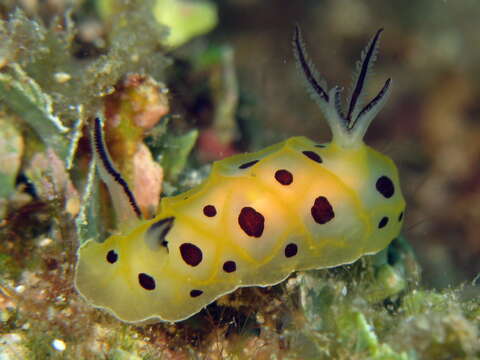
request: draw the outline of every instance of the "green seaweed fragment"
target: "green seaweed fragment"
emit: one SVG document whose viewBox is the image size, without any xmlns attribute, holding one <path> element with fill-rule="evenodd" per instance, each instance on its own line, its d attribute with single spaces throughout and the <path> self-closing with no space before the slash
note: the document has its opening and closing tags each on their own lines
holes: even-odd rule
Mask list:
<svg viewBox="0 0 480 360">
<path fill-rule="evenodd" d="M 367 321 L 364 315 L 359 311 L 352 311 L 350 312 L 345 312 L 337 321 L 338 329 L 338 333 L 341 337 L 340 342 L 347 344 L 353 344 L 353 352 L 359 354 L 364 354 L 368 359 L 379 360 L 408 360 L 409 358 L 406 353 L 395 353 L 388 344 L 381 344 L 378 339 L 374 329 Z"/>
<path fill-rule="evenodd" d="M 172 0 L 156 0 L 153 12 L 158 22 L 166 25 L 171 28 L 170 34 L 166 41 L 169 46 L 176 47 L 182 45 L 194 37 L 207 33 L 216 26 L 218 19 L 216 5 L 212 2 L 208 1 Z"/>
<path fill-rule="evenodd" d="M 97 239 L 101 238 L 100 225 L 101 220 L 98 215 L 99 211 L 99 198 L 98 193 L 99 191 L 98 186 L 95 186 L 97 177 L 96 176 L 96 168 L 95 159 L 93 158 L 90 162 L 87 178 L 83 192 L 80 209 L 76 219 L 75 217 L 76 230 L 80 245 L 89 239 Z"/>
<path fill-rule="evenodd" d="M 36 132 L 47 146 L 51 146 L 60 157 L 65 160 L 69 153 L 69 143 L 66 134 L 70 131 L 53 112 L 52 101 L 49 95 L 43 92 L 37 83 L 24 72 L 20 65 L 14 63 L 9 65 L 7 71 L 0 74 L 0 100 L 4 101 L 15 112 L 22 115 L 22 117 Z"/>
<path fill-rule="evenodd" d="M 217 135 L 222 144 L 229 144 L 233 142 L 238 135 L 238 130 L 236 120 L 236 115 L 239 99 L 239 87 L 235 68 L 234 57 L 234 51 L 232 47 L 224 45 L 212 47 L 199 56 L 194 59 L 194 64 L 197 72 L 207 72 L 209 75 L 208 82 L 211 90 L 213 101 L 215 105 L 212 128 Z"/>
<path fill-rule="evenodd" d="M 189 156 L 198 137 L 198 130 L 194 129 L 182 135 L 174 135 L 168 134 L 164 136 L 161 142 L 161 146 L 162 150 L 159 159 L 161 165 L 164 171 L 165 177 L 169 180 L 176 180 L 185 167 Z"/>
<path fill-rule="evenodd" d="M 23 139 L 20 132 L 13 123 L 14 118 L 8 117 L 1 117 L 0 120 L 0 201 L 11 196 L 15 189 L 15 183 L 18 171 L 21 164 L 21 158 L 23 154 L 24 144 Z M 2 212 L 0 208 L 0 218 Z"/>
</svg>

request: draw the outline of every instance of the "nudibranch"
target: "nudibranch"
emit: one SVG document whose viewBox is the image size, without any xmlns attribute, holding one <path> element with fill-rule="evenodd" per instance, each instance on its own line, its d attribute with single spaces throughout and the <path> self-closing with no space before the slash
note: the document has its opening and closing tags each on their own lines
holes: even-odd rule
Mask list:
<svg viewBox="0 0 480 360">
<path fill-rule="evenodd" d="M 180 195 L 162 198 L 158 214 L 152 219 L 143 219 L 129 186 L 116 169 L 109 155 L 103 137 L 102 122 L 98 117 L 94 122 L 92 139 L 94 152 L 101 177 L 108 187 L 120 224 L 118 232 L 102 242 L 86 241 L 79 249 L 75 281 L 76 289 L 93 306 L 108 310 L 119 319 L 131 323 L 160 320 L 174 322 L 188 318 L 216 299 L 240 287 L 273 285 L 282 281 L 294 271 L 333 267 L 354 262 L 363 255 L 376 253 L 386 247 L 400 232 L 406 204 L 401 192 L 397 169 L 392 160 L 363 143 L 364 135 L 372 120 L 384 105 L 391 88 L 391 79 L 387 80 L 376 96 L 368 102 L 363 102 L 366 81 L 376 57 L 382 28 L 374 35 L 361 55 L 347 109 L 342 110 L 339 86 L 327 89 L 307 55 L 300 31 L 297 26 L 293 41 L 296 61 L 332 132 L 332 142 L 320 144 L 305 137 L 294 137 L 256 152 L 237 155 L 213 163 L 210 175 L 202 184 Z"/>
</svg>

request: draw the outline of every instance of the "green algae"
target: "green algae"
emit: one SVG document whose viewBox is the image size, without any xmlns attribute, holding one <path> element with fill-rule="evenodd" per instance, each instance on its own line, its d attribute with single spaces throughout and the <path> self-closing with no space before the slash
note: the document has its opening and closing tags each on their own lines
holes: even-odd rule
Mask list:
<svg viewBox="0 0 480 360">
<path fill-rule="evenodd" d="M 0 99 L 7 103 L 12 110 L 21 115 L 22 119 L 29 123 L 43 141 L 54 149 L 62 158 L 66 159 L 68 152 L 68 139 L 65 135 L 69 131 L 57 116 L 53 114 L 52 103 L 51 97 L 43 92 L 35 81 L 26 74 L 18 64 L 12 64 L 6 72 L 0 74 Z"/>
<path fill-rule="evenodd" d="M 0 219 L 3 219 L 6 214 L 8 201 L 12 196 L 16 187 L 16 181 L 19 171 L 24 150 L 24 141 L 21 133 L 14 123 L 15 119 L 11 117 L 3 116 L 0 119 Z"/>
<path fill-rule="evenodd" d="M 480 305 L 478 298 L 465 301 L 461 300 L 461 289 L 447 290 L 440 292 L 424 290 L 418 285 L 418 265 L 412 266 L 412 251 L 404 239 L 395 242 L 383 253 L 361 259 L 346 268 L 308 272 L 298 275 L 300 294 L 300 311 L 305 317 L 305 326 L 292 332 L 292 339 L 304 350 L 295 352 L 299 358 L 338 359 L 404 359 L 413 360 L 426 358 L 447 359 L 454 357 L 464 359 L 474 359 L 480 355 L 480 344 L 475 340 L 478 335 L 478 312 Z M 391 253 L 386 262 L 385 252 Z"/>
<path fill-rule="evenodd" d="M 165 35 L 165 28 L 158 24 L 149 11 L 148 1 L 127 1 L 117 8 L 117 15 L 112 22 L 109 41 L 110 45 L 107 54 L 86 61 L 76 58 L 74 48 L 74 24 L 67 13 L 63 24 L 58 18 L 47 28 L 38 21 L 27 18 L 21 10 L 17 10 L 9 20 L 0 20 L 0 53 L 4 55 L 5 69 L 0 75 L 0 97 L 21 118 L 31 126 L 45 145 L 53 148 L 59 157 L 67 163 L 67 169 L 71 165 L 78 141 L 80 129 L 85 119 L 95 114 L 100 104 L 100 98 L 113 91 L 114 86 L 123 75 L 131 71 L 149 71 L 159 75 L 166 64 L 165 58 L 157 50 L 158 44 Z"/>
<path fill-rule="evenodd" d="M 160 141 L 161 151 L 160 149 L 159 161 L 164 169 L 166 178 L 171 181 L 175 181 L 183 170 L 184 170 L 189 156 L 198 137 L 198 131 L 195 129 L 181 135 L 173 135 L 169 134 Z"/>
</svg>

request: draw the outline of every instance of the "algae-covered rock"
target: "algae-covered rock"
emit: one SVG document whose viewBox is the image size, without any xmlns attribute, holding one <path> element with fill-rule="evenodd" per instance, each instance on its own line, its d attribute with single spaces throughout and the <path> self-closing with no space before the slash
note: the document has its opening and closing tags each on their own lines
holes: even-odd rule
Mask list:
<svg viewBox="0 0 480 360">
<path fill-rule="evenodd" d="M 151 9 L 154 16 L 158 23 L 165 25 L 169 27 L 169 35 L 162 43 L 172 47 L 177 47 L 187 42 L 194 37 L 207 33 L 215 27 L 218 21 L 217 10 L 215 3 L 207 0 L 196 1 L 188 0 L 155 0 Z M 107 18 L 113 15 L 116 11 L 116 4 L 114 0 L 102 0 L 97 2 L 98 11 L 103 17 Z"/>
<path fill-rule="evenodd" d="M 16 360 L 21 358 L 26 359 L 27 357 L 28 351 L 24 344 L 25 339 L 21 334 L 17 333 L 8 333 L 0 336 L 0 360 Z"/>
<path fill-rule="evenodd" d="M 66 169 L 65 164 L 52 149 L 48 149 L 44 152 L 37 152 L 32 158 L 24 171 L 34 184 L 39 198 L 46 202 L 50 202 L 56 200 L 60 200 L 62 205 L 73 217 L 77 215 L 80 207 L 80 201 L 78 192 L 74 186 Z"/>
<path fill-rule="evenodd" d="M 111 356 L 110 360 L 142 360 L 142 357 L 141 357 L 134 353 L 128 352 L 124 350 L 120 349 L 116 349 L 112 351 L 111 350 L 110 356 Z"/>
<path fill-rule="evenodd" d="M 341 267 L 336 269 L 301 273 L 297 276 L 300 294 L 299 301 L 299 310 L 305 321 L 304 326 L 297 328 L 291 339 L 303 349 L 297 353 L 302 357 L 324 359 L 399 359 L 403 360 L 430 359 L 476 359 L 480 354 L 480 344 L 478 340 L 478 316 L 480 305 L 478 298 L 466 301 L 462 298 L 462 290 L 446 290 L 442 292 L 421 289 L 418 284 L 418 265 L 414 265 L 411 252 L 404 239 L 399 242 L 395 242 L 384 252 L 372 257 L 366 257 L 347 267 Z"/>
</svg>

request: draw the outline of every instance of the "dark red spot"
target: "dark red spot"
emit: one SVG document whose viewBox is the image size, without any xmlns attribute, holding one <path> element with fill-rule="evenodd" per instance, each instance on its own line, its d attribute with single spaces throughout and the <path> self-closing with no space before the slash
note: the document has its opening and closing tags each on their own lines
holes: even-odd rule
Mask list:
<svg viewBox="0 0 480 360">
<path fill-rule="evenodd" d="M 401 222 L 403 218 L 404 212 L 403 211 L 399 214 L 398 219 L 398 221 Z"/>
<path fill-rule="evenodd" d="M 315 147 L 321 148 L 325 148 L 327 146 L 324 144 L 316 144 Z"/>
<path fill-rule="evenodd" d="M 377 191 L 381 193 L 385 198 L 389 198 L 393 196 L 394 192 L 394 185 L 390 178 L 386 176 L 382 176 L 377 180 L 376 185 L 376 187 Z"/>
<path fill-rule="evenodd" d="M 264 228 L 264 216 L 251 207 L 244 207 L 241 211 L 238 218 L 238 222 L 241 228 L 248 236 L 255 237 L 259 237 L 262 235 Z"/>
<path fill-rule="evenodd" d="M 322 158 L 321 160 L 320 154 L 319 156 L 316 152 L 310 151 L 303 151 L 302 153 L 309 158 L 314 161 L 320 163 L 322 163 Z"/>
<path fill-rule="evenodd" d="M 239 166 L 239 169 L 245 169 L 250 167 L 256 164 L 259 160 L 254 160 L 243 164 Z"/>
<path fill-rule="evenodd" d="M 311 214 L 316 223 L 323 224 L 328 222 L 333 219 L 335 215 L 332 207 L 327 198 L 322 196 L 316 198 L 314 204 L 311 209 Z"/>
<path fill-rule="evenodd" d="M 285 252 L 284 250 L 285 256 L 286 258 L 292 257 L 296 255 L 298 251 L 298 248 L 296 244 L 292 243 L 289 243 L 285 248 Z"/>
<path fill-rule="evenodd" d="M 203 208 L 203 212 L 205 216 L 210 217 L 214 217 L 217 213 L 216 208 L 212 205 L 207 205 Z"/>
<path fill-rule="evenodd" d="M 192 298 L 197 297 L 203 294 L 203 292 L 204 291 L 195 289 L 190 291 L 190 295 Z"/>
<path fill-rule="evenodd" d="M 280 184 L 285 185 L 289 185 L 292 183 L 293 179 L 293 175 L 288 171 L 284 169 L 282 169 L 276 171 L 274 177 L 275 175 L 275 178 Z"/>
<path fill-rule="evenodd" d="M 114 250 L 109 250 L 106 256 L 106 260 L 110 263 L 112 264 L 115 263 L 118 259 L 118 255 Z"/>
<path fill-rule="evenodd" d="M 378 228 L 380 229 L 386 226 L 387 225 L 389 220 L 388 217 L 383 217 L 378 224 Z"/>
<path fill-rule="evenodd" d="M 155 281 L 152 277 L 144 273 L 139 273 L 138 277 L 139 283 L 145 290 L 154 290 L 156 286 Z"/>
<path fill-rule="evenodd" d="M 193 266 L 197 266 L 202 260 L 203 254 L 202 256 L 202 251 L 196 245 L 189 243 L 183 243 L 180 247 L 180 252 L 183 259 L 188 265 Z"/>
<path fill-rule="evenodd" d="M 223 265 L 223 270 L 228 273 L 230 273 L 236 271 L 236 263 L 233 261 L 226 261 Z"/>
</svg>

